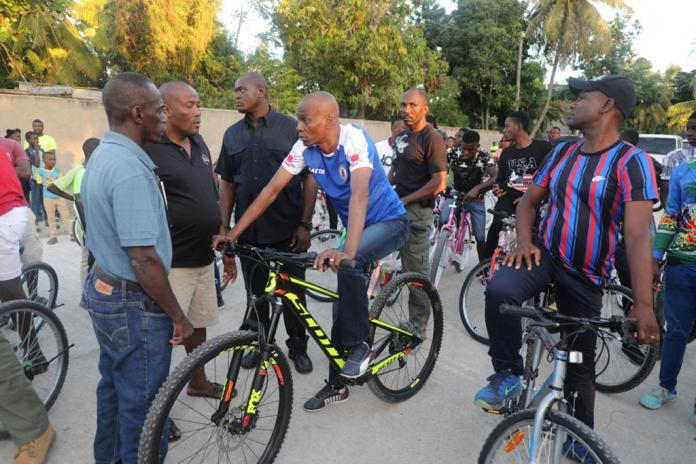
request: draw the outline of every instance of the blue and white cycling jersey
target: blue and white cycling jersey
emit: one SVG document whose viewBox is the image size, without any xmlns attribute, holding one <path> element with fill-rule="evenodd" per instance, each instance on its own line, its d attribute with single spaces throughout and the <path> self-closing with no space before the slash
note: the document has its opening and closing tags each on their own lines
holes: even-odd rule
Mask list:
<svg viewBox="0 0 696 464">
<path fill-rule="evenodd" d="M 348 225 L 348 210 L 351 192 L 350 185 L 351 174 L 355 169 L 368 168 L 372 170 L 369 183 L 369 197 L 365 222 L 365 227 L 377 223 L 396 219 L 406 214 L 404 206 L 391 186 L 383 169 L 373 169 L 374 166 L 380 166 L 379 158 L 374 144 L 365 131 L 355 125 L 341 125 L 338 148 L 331 154 L 325 154 L 315 145 L 308 147 L 300 140 L 297 141 L 281 165 L 292 174 L 299 175 L 305 167 L 313 174 L 319 185 L 330 199 L 343 223 Z"/>
</svg>

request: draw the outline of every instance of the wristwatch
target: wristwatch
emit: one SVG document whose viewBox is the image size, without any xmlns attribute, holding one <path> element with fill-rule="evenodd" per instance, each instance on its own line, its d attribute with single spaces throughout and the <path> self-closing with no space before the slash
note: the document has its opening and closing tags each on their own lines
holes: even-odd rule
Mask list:
<svg viewBox="0 0 696 464">
<path fill-rule="evenodd" d="M 311 231 L 313 227 L 312 224 L 313 223 L 301 221 L 300 224 L 300 226 L 304 228 L 308 231 Z"/>
</svg>

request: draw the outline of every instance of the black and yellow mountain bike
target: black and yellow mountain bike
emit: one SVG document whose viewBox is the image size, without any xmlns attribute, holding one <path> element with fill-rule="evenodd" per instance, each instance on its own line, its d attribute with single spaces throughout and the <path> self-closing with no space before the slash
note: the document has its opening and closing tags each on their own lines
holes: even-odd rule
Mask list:
<svg viewBox="0 0 696 464">
<path fill-rule="evenodd" d="M 152 403 L 140 439 L 139 464 L 160 463 L 169 430 L 169 417 L 176 423 L 182 436 L 168 448 L 166 462 L 203 463 L 207 462 L 272 463 L 280 449 L 289 424 L 292 406 L 292 375 L 287 359 L 275 342 L 276 331 L 283 309 L 287 306 L 294 311 L 328 360 L 339 370 L 345 365 L 346 353 L 334 345 L 306 307 L 301 302 L 296 292 L 301 288 L 309 289 L 337 301 L 339 297 L 335 292 L 291 276 L 283 271 L 283 263 L 291 263 L 306 267 L 313 266 L 316 253 L 287 253 L 241 245 L 227 245 L 227 255 L 242 255 L 270 268 L 269 279 L 263 295 L 249 302 L 245 319 L 249 320 L 256 303 L 269 299 L 273 310 L 267 334 L 261 326 L 258 331 L 235 331 L 209 340 L 194 351 L 171 373 Z M 375 356 L 369 370 L 360 378 L 345 381 L 350 385 L 367 384 L 378 397 L 391 403 L 408 399 L 421 389 L 431 373 L 439 353 L 443 332 L 443 317 L 439 295 L 426 276 L 405 272 L 389 283 L 373 302 L 369 314 L 371 324 L 370 341 Z M 208 379 L 223 385 L 220 399 L 193 397 L 187 394 L 187 385 L 193 373 L 202 368 Z M 428 323 L 418 331 L 409 322 L 408 298 L 410 292 L 424 292 L 430 302 Z M 255 368 L 247 370 L 241 368 L 243 354 L 254 350 L 261 354 Z"/>
</svg>

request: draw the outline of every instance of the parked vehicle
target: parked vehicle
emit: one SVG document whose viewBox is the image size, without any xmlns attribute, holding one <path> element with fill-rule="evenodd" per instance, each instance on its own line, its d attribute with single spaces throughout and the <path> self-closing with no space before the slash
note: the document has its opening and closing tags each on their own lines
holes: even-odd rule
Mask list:
<svg viewBox="0 0 696 464">
<path fill-rule="evenodd" d="M 681 136 L 676 135 L 654 134 L 640 134 L 640 139 L 638 145 L 641 148 L 661 163 L 666 155 L 672 151 L 681 148 L 683 144 Z"/>
</svg>

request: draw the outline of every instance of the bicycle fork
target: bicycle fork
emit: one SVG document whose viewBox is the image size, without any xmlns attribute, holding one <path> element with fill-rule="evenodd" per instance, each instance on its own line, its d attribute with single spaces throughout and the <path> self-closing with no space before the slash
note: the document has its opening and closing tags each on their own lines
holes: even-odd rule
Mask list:
<svg viewBox="0 0 696 464">
<path fill-rule="evenodd" d="M 536 410 L 529 450 L 530 460 L 530 464 L 536 464 L 540 462 L 541 458 L 540 454 L 542 450 L 541 442 L 545 419 L 554 404 L 559 403 L 559 409 L 565 413 L 567 407 L 563 396 L 565 375 L 569 358 L 575 358 L 577 352 L 570 352 L 562 350 L 556 350 L 554 354 L 554 368 L 550 378 L 550 382 L 548 386 L 549 392 L 540 402 Z M 562 448 L 566 438 L 565 433 L 558 430 L 555 433 L 553 447 L 553 463 L 560 462 L 562 455 Z"/>
</svg>

